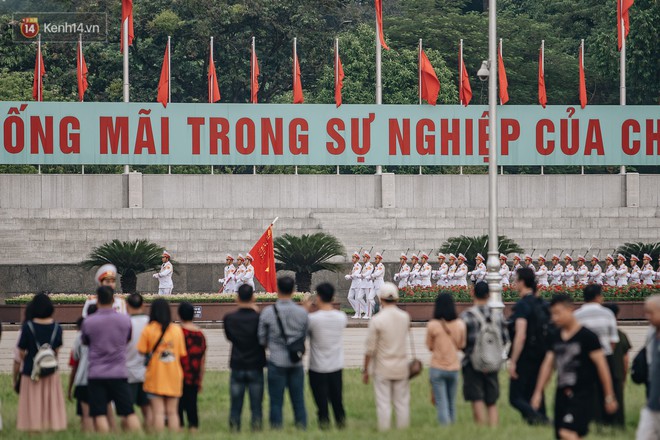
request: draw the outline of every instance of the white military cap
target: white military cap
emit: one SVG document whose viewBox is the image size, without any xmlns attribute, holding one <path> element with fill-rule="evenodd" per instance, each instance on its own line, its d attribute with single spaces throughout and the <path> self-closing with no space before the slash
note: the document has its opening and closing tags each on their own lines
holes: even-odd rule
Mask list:
<svg viewBox="0 0 660 440">
<path fill-rule="evenodd" d="M 652 258 L 649 254 L 645 253 L 643 256 L 643 259 L 647 259 L 652 260 Z"/>
<path fill-rule="evenodd" d="M 401 253 L 400 258 L 400 259 L 402 258 L 406 260 L 408 259 L 405 253 Z"/>
<path fill-rule="evenodd" d="M 168 258 L 172 258 L 171 257 L 170 253 L 165 250 L 164 249 L 162 256 L 164 256 Z"/>
<path fill-rule="evenodd" d="M 596 262 L 599 262 L 600 261 L 598 257 L 596 255 L 592 255 L 591 261 L 596 260 Z"/>
<path fill-rule="evenodd" d="M 478 253 L 475 258 L 478 258 L 482 260 L 485 260 L 482 254 Z"/>
<path fill-rule="evenodd" d="M 623 254 L 619 253 L 617 257 L 617 259 L 623 259 L 623 261 L 626 261 L 626 257 Z"/>
<path fill-rule="evenodd" d="M 463 255 L 465 254 L 459 253 L 458 258 L 461 259 L 466 260 L 466 257 Z"/>
<path fill-rule="evenodd" d="M 226 259 L 234 260 L 233 256 L 231 254 L 227 254 L 226 257 Z"/>
<path fill-rule="evenodd" d="M 246 258 L 250 260 L 250 261 L 254 261 L 254 260 L 253 256 L 249 253 L 247 253 L 246 256 Z"/>
<path fill-rule="evenodd" d="M 635 255 L 631 255 L 630 259 L 631 261 L 635 261 L 639 262 L 640 261 L 639 258 Z"/>
<path fill-rule="evenodd" d="M 96 284 L 100 286 L 103 279 L 110 277 L 116 278 L 117 272 L 117 268 L 112 264 L 103 264 L 97 271 L 95 275 L 95 280 Z"/>
<path fill-rule="evenodd" d="M 381 258 L 382 260 L 382 254 L 379 252 L 378 251 L 375 255 L 375 258 Z"/>
<path fill-rule="evenodd" d="M 446 258 L 445 254 L 442 253 L 438 253 L 438 258 Z"/>
<path fill-rule="evenodd" d="M 506 260 L 504 261 L 508 260 L 508 259 L 507 255 L 506 255 L 502 253 L 500 253 L 499 259 L 502 260 Z"/>
</svg>

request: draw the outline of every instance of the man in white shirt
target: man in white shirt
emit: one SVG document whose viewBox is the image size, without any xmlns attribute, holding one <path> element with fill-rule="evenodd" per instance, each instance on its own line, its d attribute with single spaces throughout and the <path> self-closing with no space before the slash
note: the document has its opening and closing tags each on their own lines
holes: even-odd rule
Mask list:
<svg viewBox="0 0 660 440">
<path fill-rule="evenodd" d="M 345 424 L 345 412 L 343 404 L 343 381 L 344 355 L 343 332 L 347 325 L 347 318 L 345 313 L 334 309 L 333 304 L 335 289 L 330 283 L 324 283 L 316 286 L 317 299 L 316 304 L 319 311 L 309 314 L 308 331 L 310 351 L 309 366 L 309 378 L 310 386 L 318 411 L 318 421 L 320 429 L 326 429 L 330 427 L 330 421 L 328 403 L 332 406 L 335 422 L 338 428 L 343 428 Z"/>
<path fill-rule="evenodd" d="M 133 400 L 133 404 L 141 408 L 145 420 L 150 420 L 150 412 L 149 399 L 143 389 L 143 385 L 145 378 L 146 368 L 144 364 L 144 355 L 140 354 L 137 349 L 137 344 L 141 336 L 143 329 L 149 324 L 149 316 L 144 313 L 143 308 L 143 299 L 141 295 L 137 293 L 132 293 L 126 300 L 127 310 L 131 320 L 132 331 L 131 335 L 131 339 L 127 347 L 126 358 L 126 363 L 128 371 L 128 383 L 131 389 Z"/>
<path fill-rule="evenodd" d="M 170 261 L 171 255 L 166 251 L 164 251 L 162 257 L 162 263 L 161 267 L 160 272 L 153 274 L 153 278 L 158 279 L 159 284 L 159 288 L 158 295 L 171 295 L 173 288 L 172 275 L 173 271 L 173 267 Z"/>
<path fill-rule="evenodd" d="M 114 290 L 116 290 L 116 286 L 117 270 L 115 266 L 111 264 L 105 264 L 98 269 L 95 275 L 95 281 L 97 286 L 106 286 L 110 287 Z M 125 314 L 127 313 L 125 299 L 120 295 L 115 293 L 114 297 L 113 308 L 116 312 Z M 84 304 L 82 312 L 83 319 L 87 317 L 89 307 L 93 304 L 98 304 L 97 295 L 89 295 Z"/>
</svg>

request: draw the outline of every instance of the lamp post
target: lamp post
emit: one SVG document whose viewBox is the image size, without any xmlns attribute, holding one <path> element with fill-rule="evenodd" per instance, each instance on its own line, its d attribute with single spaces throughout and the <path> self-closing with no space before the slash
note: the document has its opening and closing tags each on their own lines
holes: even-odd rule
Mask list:
<svg viewBox="0 0 660 440">
<path fill-rule="evenodd" d="M 496 0 L 488 0 L 489 16 L 488 44 L 489 52 L 487 64 L 488 68 L 489 126 L 489 220 L 487 264 L 487 273 L 486 280 L 489 286 L 491 307 L 501 312 L 504 307 L 502 300 L 502 288 L 500 283 L 498 241 L 497 214 L 498 203 L 497 198 L 497 160 L 498 138 L 496 113 L 497 109 L 497 75 L 498 71 L 497 60 L 497 45 Z M 480 72 L 484 68 L 483 64 Z"/>
</svg>

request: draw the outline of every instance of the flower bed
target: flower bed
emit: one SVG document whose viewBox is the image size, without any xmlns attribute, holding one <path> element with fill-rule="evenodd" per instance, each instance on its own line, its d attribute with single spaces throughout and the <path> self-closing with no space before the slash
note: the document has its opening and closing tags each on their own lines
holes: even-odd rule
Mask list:
<svg viewBox="0 0 660 440">
<path fill-rule="evenodd" d="M 163 298 L 173 303 L 188 302 L 197 304 L 202 303 L 236 303 L 236 294 L 222 294 L 214 293 L 210 294 L 202 293 L 182 293 L 166 296 L 162 296 L 155 294 L 143 294 L 144 301 L 149 304 L 158 298 Z M 83 294 L 59 294 L 55 293 L 49 295 L 53 303 L 57 305 L 74 304 L 83 304 L 89 297 L 89 295 Z M 9 305 L 17 305 L 26 304 L 30 302 L 34 295 L 32 294 L 24 294 L 15 297 L 7 298 L 4 302 Z M 276 293 L 256 293 L 256 301 L 260 303 L 276 301 L 277 297 Z M 300 302 L 306 294 L 302 293 L 297 293 L 293 295 L 293 301 Z"/>
</svg>

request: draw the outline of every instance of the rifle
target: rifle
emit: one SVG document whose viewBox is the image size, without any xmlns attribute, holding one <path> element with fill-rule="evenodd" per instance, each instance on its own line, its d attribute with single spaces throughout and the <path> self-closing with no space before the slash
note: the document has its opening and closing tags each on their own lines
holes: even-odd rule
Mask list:
<svg viewBox="0 0 660 440">
<path fill-rule="evenodd" d="M 399 278 L 400 281 L 400 277 L 403 266 L 405 263 L 406 262 L 402 263 L 401 262 L 400 267 L 398 272 Z M 408 254 L 410 248 L 407 248 L 405 254 L 407 257 L 407 252 Z M 383 252 L 384 254 L 384 251 Z"/>
</svg>

